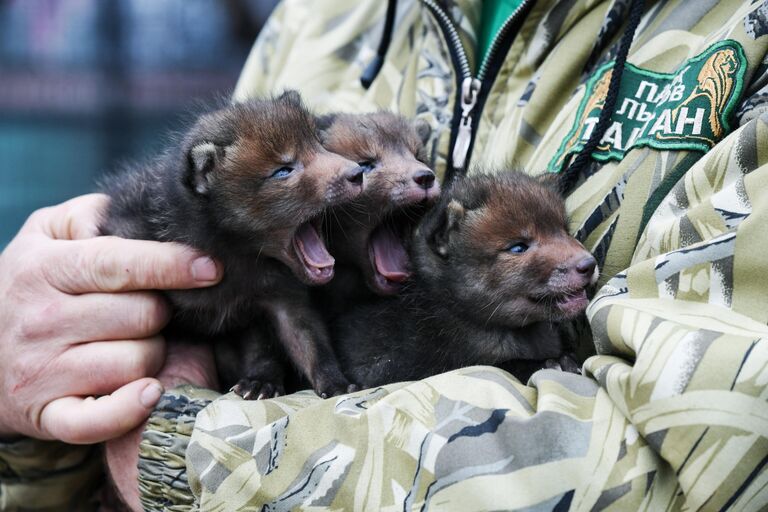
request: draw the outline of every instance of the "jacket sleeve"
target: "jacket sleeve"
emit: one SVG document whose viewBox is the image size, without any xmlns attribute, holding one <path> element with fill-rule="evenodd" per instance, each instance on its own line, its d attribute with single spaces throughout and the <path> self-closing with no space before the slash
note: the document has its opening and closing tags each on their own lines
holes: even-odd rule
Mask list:
<svg viewBox="0 0 768 512">
<path fill-rule="evenodd" d="M 185 460 L 190 436 L 198 413 L 220 394 L 213 391 L 188 385 L 178 387 L 165 392 L 152 413 L 144 430 L 139 448 L 139 460 L 138 464 L 140 497 L 144 509 L 150 511 L 183 511 L 195 509 L 195 501 L 189 485 Z"/>
<path fill-rule="evenodd" d="M 74 446 L 61 443 L 23 438 L 10 441 L 0 441 L 0 510 L 59 511 L 84 511 L 97 510 L 96 491 L 102 481 L 102 474 L 98 446 Z"/>
</svg>

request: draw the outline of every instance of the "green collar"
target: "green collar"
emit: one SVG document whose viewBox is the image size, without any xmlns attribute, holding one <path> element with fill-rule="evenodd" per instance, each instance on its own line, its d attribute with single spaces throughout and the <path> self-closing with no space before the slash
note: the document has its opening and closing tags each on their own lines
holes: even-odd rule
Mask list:
<svg viewBox="0 0 768 512">
<path fill-rule="evenodd" d="M 480 27 L 478 37 L 478 62 L 482 62 L 490 48 L 494 38 L 503 24 L 521 4 L 523 0 L 484 0 L 482 3 L 482 11 Z"/>
</svg>

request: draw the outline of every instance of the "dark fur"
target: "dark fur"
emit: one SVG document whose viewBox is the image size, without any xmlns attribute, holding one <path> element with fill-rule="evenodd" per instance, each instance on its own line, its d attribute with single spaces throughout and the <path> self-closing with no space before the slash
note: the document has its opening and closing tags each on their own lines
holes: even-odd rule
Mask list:
<svg viewBox="0 0 768 512">
<path fill-rule="evenodd" d="M 371 237 L 377 230 L 388 229 L 401 238 L 407 237 L 418 220 L 439 195 L 440 187 L 434 173 L 426 164 L 425 144 L 430 135 L 429 125 L 423 121 L 412 121 L 390 112 L 381 111 L 367 114 L 331 114 L 319 118 L 320 138 L 326 149 L 358 163 L 366 169 L 366 188 L 364 194 L 354 201 L 332 209 L 331 214 L 327 216 L 327 229 L 329 248 L 339 265 L 336 277 L 323 293 L 323 304 L 335 304 L 335 310 L 342 308 L 351 300 L 358 301 L 369 297 L 371 292 L 380 295 L 396 294 L 400 287 L 399 282 L 389 281 L 377 271 L 371 251 Z"/>
<path fill-rule="evenodd" d="M 578 316 L 586 305 L 585 288 L 596 279 L 594 259 L 566 230 L 566 218 L 562 198 L 547 182 L 512 171 L 492 176 L 480 175 L 460 180 L 444 193 L 439 202 L 422 220 L 413 234 L 410 251 L 414 267 L 413 278 L 400 296 L 352 309 L 338 319 L 332 330 L 342 368 L 357 383 L 367 387 L 398 381 L 419 379 L 444 371 L 475 364 L 507 365 L 519 375 L 544 365 L 544 361 L 563 358 L 565 350 L 557 328 L 557 322 Z M 513 254 L 508 248 L 522 241 L 531 247 L 522 254 Z M 538 361 L 538 365 L 525 362 Z"/>
<path fill-rule="evenodd" d="M 106 179 L 101 188 L 113 198 L 101 228 L 103 234 L 140 239 L 181 242 L 216 258 L 223 266 L 223 281 L 212 288 L 166 292 L 176 313 L 169 328 L 183 337 L 217 337 L 224 375 L 222 382 L 229 385 L 244 377 L 238 392 L 247 396 L 268 395 L 282 391 L 283 368 L 279 360 L 282 352 L 306 377 L 319 394 L 332 395 L 348 391 L 349 383 L 340 371 L 330 345 L 324 323 L 310 305 L 306 284 L 320 284 L 293 244 L 296 229 L 319 215 L 327 207 L 353 198 L 362 191 L 361 170 L 353 163 L 321 147 L 313 118 L 294 91 L 273 99 L 255 100 L 223 108 L 201 117 L 179 142 L 157 161 Z M 294 169 L 285 180 L 272 177 L 273 171 L 287 165 Z M 269 324 L 271 333 L 258 326 Z"/>
</svg>

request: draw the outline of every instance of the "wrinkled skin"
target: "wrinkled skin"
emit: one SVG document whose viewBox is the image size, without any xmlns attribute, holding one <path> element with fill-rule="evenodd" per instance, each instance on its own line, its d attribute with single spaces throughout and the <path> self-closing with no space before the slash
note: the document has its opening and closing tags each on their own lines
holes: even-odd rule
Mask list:
<svg viewBox="0 0 768 512">
<path fill-rule="evenodd" d="M 145 290 L 213 286 L 221 277 L 221 270 L 208 258 L 181 245 L 103 237 L 95 238 L 99 216 L 108 202 L 107 196 L 92 194 L 35 212 L 0 256 L 0 407 L 0 436 L 24 435 L 41 439 L 56 439 L 71 443 L 95 443 L 121 435 L 141 424 L 157 401 L 163 388 L 153 377 L 163 364 L 165 345 L 159 333 L 169 319 L 169 309 L 162 296 Z"/>
</svg>

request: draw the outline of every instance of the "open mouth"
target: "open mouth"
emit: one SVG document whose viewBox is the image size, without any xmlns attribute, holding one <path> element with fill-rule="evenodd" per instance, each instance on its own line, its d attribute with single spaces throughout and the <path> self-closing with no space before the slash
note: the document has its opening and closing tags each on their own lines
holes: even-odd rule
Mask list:
<svg viewBox="0 0 768 512">
<path fill-rule="evenodd" d="M 379 292 L 386 295 L 397 293 L 405 281 L 411 276 L 408 269 L 409 259 L 401 238 L 389 224 L 382 224 L 373 231 L 369 240 L 368 248 L 374 275 L 374 283 Z"/>
<path fill-rule="evenodd" d="M 310 282 L 318 285 L 327 283 L 333 278 L 335 260 L 328 251 L 314 223 L 310 221 L 299 226 L 293 237 L 292 244 L 299 261 L 303 266 L 306 275 Z"/>
<path fill-rule="evenodd" d="M 411 272 L 409 268 L 410 261 L 404 242 L 429 207 L 430 202 L 424 201 L 398 210 L 391 214 L 372 231 L 368 241 L 368 251 L 373 274 L 373 286 L 380 295 L 390 295 L 398 293 L 402 287 L 404 282 L 410 278 Z"/>
<path fill-rule="evenodd" d="M 572 319 L 584 312 L 589 302 L 587 295 L 586 288 L 563 292 L 552 292 L 541 295 L 528 297 L 531 302 L 542 307 L 549 308 L 550 312 L 559 313 L 560 318 L 567 319 Z"/>
<path fill-rule="evenodd" d="M 586 308 L 589 302 L 585 288 L 580 290 L 557 295 L 556 294 L 554 302 L 557 308 L 564 313 L 568 317 L 573 317 L 583 312 Z"/>
</svg>

